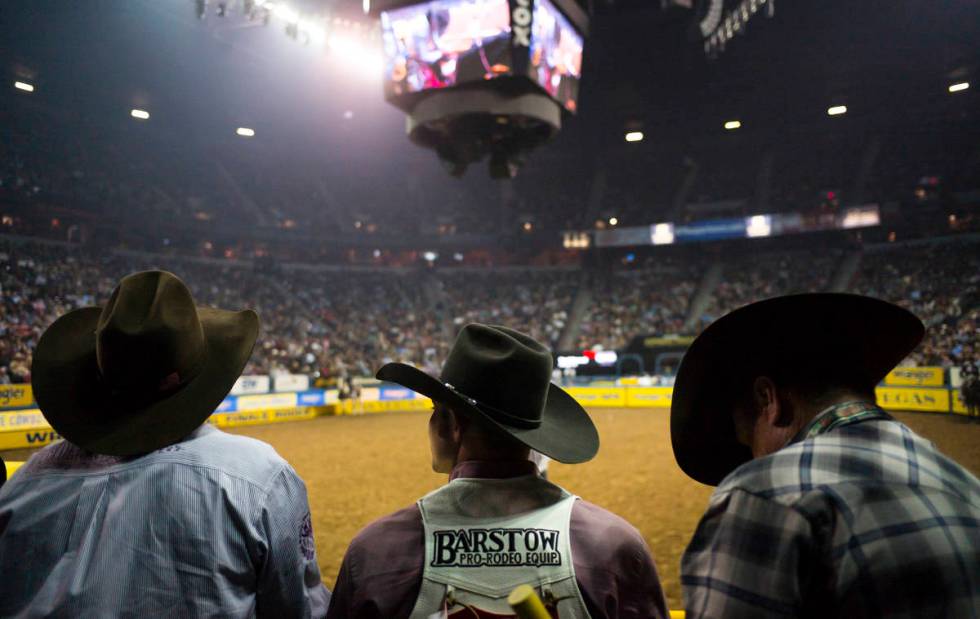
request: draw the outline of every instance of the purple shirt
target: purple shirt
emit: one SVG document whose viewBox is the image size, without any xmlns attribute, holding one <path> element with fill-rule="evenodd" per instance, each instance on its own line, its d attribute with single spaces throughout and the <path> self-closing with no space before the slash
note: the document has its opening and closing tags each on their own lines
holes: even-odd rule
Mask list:
<svg viewBox="0 0 980 619">
<path fill-rule="evenodd" d="M 592 618 L 655 619 L 668 617 L 665 600 L 653 560 L 646 544 L 639 532 L 623 519 L 589 502 L 578 500 L 573 507 L 570 524 L 571 546 L 577 583 Z M 416 504 L 371 523 L 353 539 L 344 558 L 327 615 L 328 619 L 398 619 L 410 616 L 420 590 L 425 552 L 423 521 Z M 450 478 L 511 478 L 537 473 L 533 462 L 469 462 L 458 463 Z"/>
</svg>

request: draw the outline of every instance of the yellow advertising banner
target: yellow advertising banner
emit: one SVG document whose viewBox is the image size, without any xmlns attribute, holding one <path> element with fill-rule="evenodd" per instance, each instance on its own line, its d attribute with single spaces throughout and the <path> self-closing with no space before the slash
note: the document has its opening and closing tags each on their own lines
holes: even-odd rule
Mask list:
<svg viewBox="0 0 980 619">
<path fill-rule="evenodd" d="M 940 387 L 945 384 L 944 375 L 944 369 L 940 367 L 900 367 L 894 369 L 887 374 L 884 381 L 885 385 L 906 386 L 923 386 Z"/>
<path fill-rule="evenodd" d="M 942 388 L 877 387 L 876 393 L 879 406 L 888 410 L 909 411 L 944 412 L 950 412 L 950 390 Z"/>
<path fill-rule="evenodd" d="M 254 410 L 249 411 L 226 413 L 215 413 L 210 416 L 207 421 L 212 424 L 220 428 L 227 427 L 234 427 L 269 423 L 269 411 L 263 410 Z"/>
<path fill-rule="evenodd" d="M 33 402 L 33 396 L 31 384 L 10 384 L 8 385 L 0 385 L 0 409 L 19 408 L 30 406 Z"/>
<path fill-rule="evenodd" d="M 626 406 L 637 408 L 669 408 L 671 405 L 673 387 L 630 387 L 626 389 Z"/>
<path fill-rule="evenodd" d="M 626 406 L 626 388 L 620 387 L 569 387 L 566 391 L 583 406 L 590 407 L 622 407 Z"/>
<path fill-rule="evenodd" d="M 297 393 L 276 393 L 270 394 L 239 396 L 237 400 L 237 411 L 268 410 L 279 408 L 292 408 L 297 406 Z"/>
<path fill-rule="evenodd" d="M 0 432 L 0 450 L 17 449 L 37 447 L 44 446 L 61 438 L 56 432 L 49 428 L 41 429 Z"/>
<path fill-rule="evenodd" d="M 389 400 L 365 401 L 345 400 L 336 405 L 329 406 L 325 409 L 336 415 L 356 415 L 368 413 L 377 413 L 395 411 L 424 411 L 432 408 L 432 401 L 427 398 L 416 398 L 407 400 Z"/>
<path fill-rule="evenodd" d="M 38 409 L 25 409 L 16 411 L 0 411 L 0 432 L 19 430 L 40 429 L 47 429 L 51 427 Z"/>
</svg>

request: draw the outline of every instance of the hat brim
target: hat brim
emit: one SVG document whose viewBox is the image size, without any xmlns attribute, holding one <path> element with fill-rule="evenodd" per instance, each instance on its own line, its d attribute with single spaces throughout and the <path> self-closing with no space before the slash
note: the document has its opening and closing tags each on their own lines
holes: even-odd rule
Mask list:
<svg viewBox="0 0 980 619">
<path fill-rule="evenodd" d="M 72 311 L 59 318 L 45 332 L 36 346 L 32 368 L 32 385 L 35 398 L 44 416 L 59 435 L 88 451 L 105 455 L 124 456 L 148 453 L 181 440 L 204 422 L 227 395 L 247 363 L 258 334 L 259 325 L 258 316 L 251 310 L 237 312 L 200 307 L 198 313 L 205 337 L 207 349 L 206 361 L 198 374 L 171 394 L 137 408 L 115 396 L 100 380 L 96 356 L 95 333 L 102 308 L 90 307 Z"/>
<path fill-rule="evenodd" d="M 478 405 L 473 404 L 462 395 L 447 386 L 437 378 L 409 365 L 395 362 L 386 364 L 378 370 L 376 377 L 380 380 L 396 383 L 456 410 L 469 411 L 525 445 L 559 462 L 570 464 L 577 464 L 591 460 L 599 449 L 599 436 L 594 424 L 585 409 L 566 392 L 555 384 L 550 384 L 540 426 L 533 428 L 524 428 L 503 424 L 495 419 Z"/>
<path fill-rule="evenodd" d="M 925 327 L 914 314 L 896 305 L 872 297 L 835 293 L 815 293 L 778 297 L 747 305 L 728 314 L 710 325 L 691 345 L 680 364 L 673 391 L 671 410 L 671 440 L 676 462 L 685 473 L 699 482 L 715 486 L 733 470 L 753 457 L 749 448 L 737 442 L 732 416 L 735 394 L 731 379 L 742 368 L 769 357 L 779 359 L 785 370 L 793 372 L 795 363 L 804 364 L 808 371 L 828 377 L 846 375 L 873 387 L 920 343 Z"/>
</svg>

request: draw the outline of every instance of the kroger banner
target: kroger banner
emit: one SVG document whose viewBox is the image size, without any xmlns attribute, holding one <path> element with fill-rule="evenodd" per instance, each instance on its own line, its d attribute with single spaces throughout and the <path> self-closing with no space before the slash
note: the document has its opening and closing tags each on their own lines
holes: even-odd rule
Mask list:
<svg viewBox="0 0 980 619">
<path fill-rule="evenodd" d="M 22 408 L 30 406 L 33 402 L 33 396 L 31 384 L 9 384 L 7 385 L 0 385 L 0 409 L 13 408 Z"/>
<path fill-rule="evenodd" d="M 884 384 L 891 386 L 923 386 L 937 387 L 945 385 L 944 376 L 944 369 L 941 367 L 900 367 L 894 369 L 885 376 Z"/>
</svg>

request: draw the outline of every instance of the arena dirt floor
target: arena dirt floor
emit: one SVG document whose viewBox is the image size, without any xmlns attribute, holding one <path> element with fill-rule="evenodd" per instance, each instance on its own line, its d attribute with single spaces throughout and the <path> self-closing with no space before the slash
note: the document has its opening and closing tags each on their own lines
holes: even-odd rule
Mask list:
<svg viewBox="0 0 980 619">
<path fill-rule="evenodd" d="M 368 522 L 411 503 L 447 479 L 430 471 L 427 436 L 427 412 L 317 418 L 311 421 L 236 428 L 229 431 L 268 441 L 293 465 L 308 486 L 321 571 L 327 585 L 334 583 L 348 541 Z M 652 549 L 671 608 L 682 608 L 679 574 L 679 557 L 690 538 L 712 489 L 687 478 L 675 464 L 669 442 L 668 410 L 660 409 L 597 409 L 591 412 L 600 432 L 602 446 L 597 457 L 587 464 L 571 466 L 552 463 L 551 478 L 579 496 L 614 511 L 638 527 Z M 909 413 L 896 416 L 974 473 L 980 476 L 980 425 L 959 416 Z M 6 459 L 23 459 L 29 452 L 4 452 Z"/>
<path fill-rule="evenodd" d="M 321 571 L 328 586 L 334 583 L 347 542 L 370 521 L 409 504 L 446 481 L 446 477 L 431 472 L 427 436 L 427 412 L 320 418 L 305 422 L 241 428 L 233 431 L 269 442 L 291 463 L 308 485 Z M 602 445 L 596 459 L 583 465 L 551 464 L 550 478 L 574 493 L 624 517 L 641 531 L 654 554 L 670 608 L 682 609 L 679 575 L 680 556 L 692 534 L 712 489 L 687 478 L 674 462 L 669 439 L 669 412 L 665 409 L 594 409 L 591 413 L 599 429 Z M 969 424 L 965 418 L 946 415 L 898 414 L 902 421 L 980 476 L 980 423 Z"/>
</svg>

